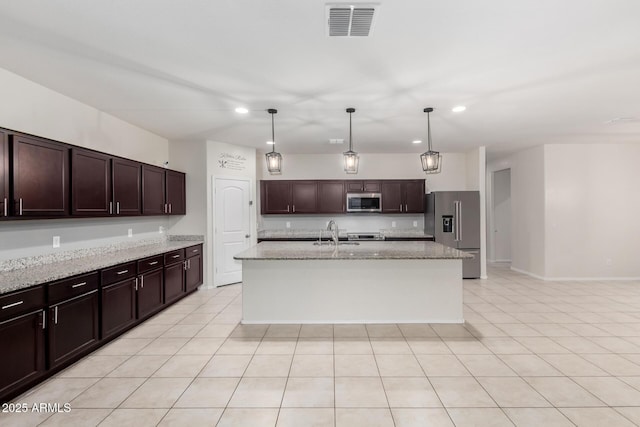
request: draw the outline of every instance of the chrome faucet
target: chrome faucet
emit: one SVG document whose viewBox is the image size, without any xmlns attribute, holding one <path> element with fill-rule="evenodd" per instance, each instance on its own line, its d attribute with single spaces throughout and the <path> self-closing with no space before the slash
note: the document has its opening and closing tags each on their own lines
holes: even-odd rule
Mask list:
<svg viewBox="0 0 640 427">
<path fill-rule="evenodd" d="M 337 247 L 339 239 L 339 235 L 338 237 L 339 231 L 338 226 L 334 220 L 330 220 L 330 221 L 327 226 L 327 230 L 331 232 L 331 237 L 333 242 Z"/>
</svg>

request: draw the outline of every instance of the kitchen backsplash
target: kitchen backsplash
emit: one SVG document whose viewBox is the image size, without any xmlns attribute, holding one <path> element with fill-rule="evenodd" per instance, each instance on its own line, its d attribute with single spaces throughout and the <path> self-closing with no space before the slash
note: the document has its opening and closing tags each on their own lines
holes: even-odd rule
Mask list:
<svg viewBox="0 0 640 427">
<path fill-rule="evenodd" d="M 409 229 L 424 230 L 424 214 L 408 215 L 360 214 L 337 214 L 335 215 L 312 215 L 296 216 L 288 215 L 276 216 L 272 215 L 268 216 L 262 216 L 261 221 L 258 225 L 258 230 L 283 230 L 287 229 L 300 230 L 306 230 L 325 229 L 328 222 L 333 219 L 337 224 L 340 230 L 345 230 L 351 232 L 361 232 L 365 231 L 370 232 L 393 228 L 402 229 Z"/>
</svg>

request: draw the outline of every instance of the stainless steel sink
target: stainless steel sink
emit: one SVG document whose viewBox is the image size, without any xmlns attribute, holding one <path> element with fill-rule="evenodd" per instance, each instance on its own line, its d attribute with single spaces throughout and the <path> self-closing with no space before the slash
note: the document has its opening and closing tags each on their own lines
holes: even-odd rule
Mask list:
<svg viewBox="0 0 640 427">
<path fill-rule="evenodd" d="M 316 241 L 312 243 L 314 244 L 312 245 L 321 246 L 332 246 L 334 245 L 333 242 L 329 241 L 325 241 L 321 242 Z M 339 246 L 346 245 L 358 245 L 361 243 L 357 242 L 346 241 L 342 242 L 339 242 L 338 244 Z"/>
</svg>

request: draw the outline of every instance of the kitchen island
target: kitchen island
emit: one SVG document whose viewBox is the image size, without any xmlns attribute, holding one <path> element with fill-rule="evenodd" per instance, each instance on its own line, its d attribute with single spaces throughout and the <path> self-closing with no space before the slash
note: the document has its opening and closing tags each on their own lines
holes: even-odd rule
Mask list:
<svg viewBox="0 0 640 427">
<path fill-rule="evenodd" d="M 317 245 L 312 242 L 263 242 L 235 256 L 243 265 L 243 324 L 279 323 L 463 323 L 462 284 L 462 260 L 472 255 L 432 242 L 342 242 L 337 246 L 330 244 Z"/>
</svg>

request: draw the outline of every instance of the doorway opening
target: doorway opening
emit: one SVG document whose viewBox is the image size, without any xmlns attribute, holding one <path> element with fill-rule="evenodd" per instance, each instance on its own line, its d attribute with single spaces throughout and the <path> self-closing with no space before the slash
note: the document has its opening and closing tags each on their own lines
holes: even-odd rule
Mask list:
<svg viewBox="0 0 640 427">
<path fill-rule="evenodd" d="M 492 172 L 491 187 L 491 238 L 490 252 L 491 262 L 509 263 L 511 260 L 511 169 L 503 169 Z"/>
</svg>

